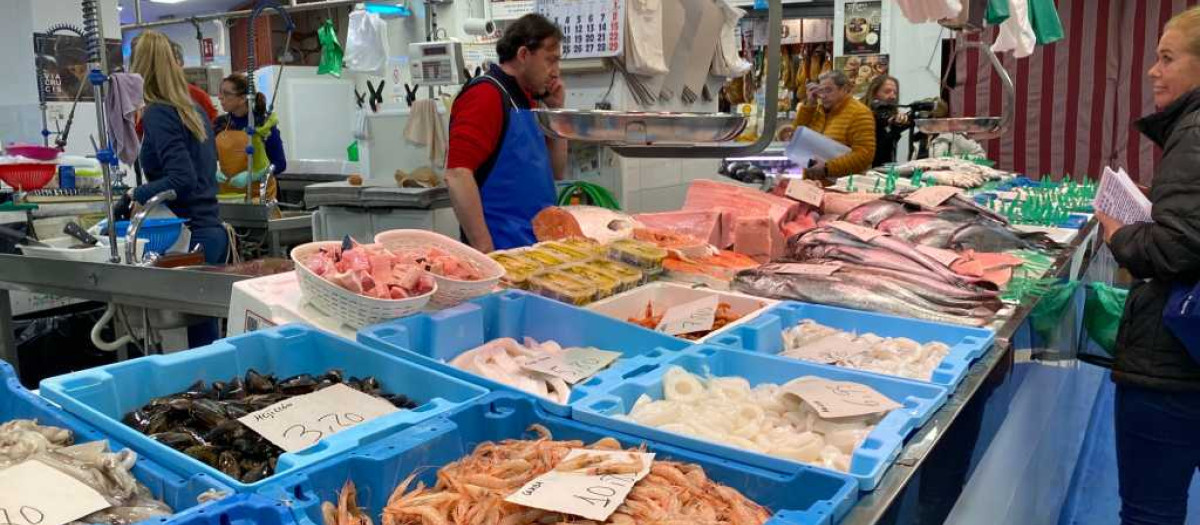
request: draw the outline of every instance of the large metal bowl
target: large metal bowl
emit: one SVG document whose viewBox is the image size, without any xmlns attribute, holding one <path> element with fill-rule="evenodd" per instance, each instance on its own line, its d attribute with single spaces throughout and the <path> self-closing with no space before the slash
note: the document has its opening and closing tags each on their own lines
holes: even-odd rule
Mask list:
<svg viewBox="0 0 1200 525">
<path fill-rule="evenodd" d="M 536 109 L 535 113 L 542 129 L 548 136 L 576 141 L 597 143 L 614 146 L 630 145 L 679 144 L 714 143 L 732 141 L 743 131 L 747 123 L 745 117 L 733 114 L 719 113 L 626 112 L 594 110 Z"/>
</svg>

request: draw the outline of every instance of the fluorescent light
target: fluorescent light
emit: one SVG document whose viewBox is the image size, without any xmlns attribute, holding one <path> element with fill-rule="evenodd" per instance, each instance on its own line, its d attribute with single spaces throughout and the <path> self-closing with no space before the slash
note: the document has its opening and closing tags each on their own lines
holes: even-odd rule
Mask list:
<svg viewBox="0 0 1200 525">
<path fill-rule="evenodd" d="M 177 4 L 183 2 L 187 0 L 150 0 L 151 3 L 170 4 Z"/>
</svg>

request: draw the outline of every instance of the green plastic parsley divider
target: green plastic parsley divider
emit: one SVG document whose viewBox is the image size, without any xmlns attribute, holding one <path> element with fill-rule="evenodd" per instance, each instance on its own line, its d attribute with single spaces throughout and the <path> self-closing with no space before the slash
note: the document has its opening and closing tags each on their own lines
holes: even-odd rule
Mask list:
<svg viewBox="0 0 1200 525">
<path fill-rule="evenodd" d="M 846 188 L 848 193 L 852 193 L 855 191 L 854 184 L 854 175 L 850 175 L 849 178 Z"/>
</svg>

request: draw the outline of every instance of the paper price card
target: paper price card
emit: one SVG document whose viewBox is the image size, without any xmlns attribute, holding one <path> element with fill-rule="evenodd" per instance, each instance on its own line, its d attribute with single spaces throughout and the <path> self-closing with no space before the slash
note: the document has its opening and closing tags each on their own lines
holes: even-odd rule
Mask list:
<svg viewBox="0 0 1200 525">
<path fill-rule="evenodd" d="M 101 494 L 74 478 L 37 460 L 30 460 L 0 471 L 0 525 L 63 525 L 112 506 Z"/>
<path fill-rule="evenodd" d="M 870 387 L 859 383 L 831 381 L 814 377 L 805 377 L 787 383 L 782 387 L 785 393 L 796 396 L 813 408 L 822 419 L 831 419 L 859 416 L 886 412 L 903 406 Z"/>
<path fill-rule="evenodd" d="M 831 275 L 841 269 L 843 265 L 836 263 L 815 264 L 803 263 L 780 263 L 766 266 L 762 269 L 780 274 L 793 275 L 806 275 L 827 276 Z"/>
<path fill-rule="evenodd" d="M 907 195 L 904 200 L 910 203 L 926 208 L 935 208 L 941 205 L 955 195 L 963 191 L 959 188 L 948 186 L 932 186 L 919 189 Z"/>
<path fill-rule="evenodd" d="M 868 243 L 877 237 L 883 235 L 883 233 L 874 229 L 843 221 L 832 221 L 829 226 L 852 236 L 862 241 Z"/>
<path fill-rule="evenodd" d="M 798 179 L 793 179 L 788 182 L 785 194 L 788 197 L 815 207 L 820 207 L 823 201 L 824 191 L 817 184 Z"/>
<path fill-rule="evenodd" d="M 569 514 L 600 522 L 606 521 L 624 501 L 636 483 L 649 474 L 655 454 L 623 451 L 605 451 L 574 449 L 559 464 L 556 469 L 534 479 L 506 498 L 507 502 L 544 510 Z"/>
<path fill-rule="evenodd" d="M 655 330 L 671 335 L 683 334 L 707 330 L 711 330 L 715 322 L 716 311 L 719 301 L 718 295 L 711 295 L 701 299 L 668 308 Z"/>
<path fill-rule="evenodd" d="M 355 390 L 343 384 L 336 384 L 319 391 L 285 400 L 239 419 L 244 424 L 287 452 L 296 452 L 314 445 L 326 437 L 380 417 L 399 411 L 395 406 L 384 400 Z"/>
<path fill-rule="evenodd" d="M 558 377 L 570 384 L 578 383 L 604 369 L 621 355 L 621 352 L 606 351 L 593 348 L 569 348 L 559 354 L 542 356 L 526 362 L 522 367 L 534 371 Z"/>
</svg>

